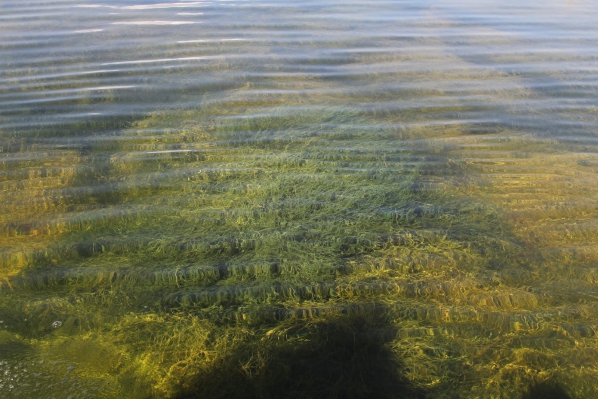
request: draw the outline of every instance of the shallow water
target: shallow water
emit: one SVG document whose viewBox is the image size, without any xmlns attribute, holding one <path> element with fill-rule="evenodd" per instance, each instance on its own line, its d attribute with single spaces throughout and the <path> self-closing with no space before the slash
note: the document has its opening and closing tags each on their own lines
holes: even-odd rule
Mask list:
<svg viewBox="0 0 598 399">
<path fill-rule="evenodd" d="M 10 398 L 46 398 L 323 397 L 497 398 L 540 397 L 543 388 L 570 398 L 598 398 L 598 63 L 598 8 L 592 1 L 522 1 L 507 5 L 466 1 L 212 1 L 97 1 L 39 1 L 0 3 L 0 396 Z"/>
</svg>

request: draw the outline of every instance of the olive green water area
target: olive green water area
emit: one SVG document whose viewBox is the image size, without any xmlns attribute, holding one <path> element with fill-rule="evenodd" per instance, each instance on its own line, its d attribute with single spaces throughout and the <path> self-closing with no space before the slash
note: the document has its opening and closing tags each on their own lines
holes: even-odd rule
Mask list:
<svg viewBox="0 0 598 399">
<path fill-rule="evenodd" d="M 596 73 L 595 7 L 585 2 L 519 3 L 517 12 L 469 2 L 317 2 L 262 4 L 254 2 L 43 2 L 0 5 L 0 103 L 0 397 L 15 398 L 592 398 L 598 397 L 598 172 Z"/>
</svg>

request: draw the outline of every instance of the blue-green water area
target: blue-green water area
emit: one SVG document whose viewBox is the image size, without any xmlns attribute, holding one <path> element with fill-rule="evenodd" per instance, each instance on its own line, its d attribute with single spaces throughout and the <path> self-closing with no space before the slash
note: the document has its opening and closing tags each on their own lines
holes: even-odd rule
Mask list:
<svg viewBox="0 0 598 399">
<path fill-rule="evenodd" d="M 596 399 L 598 390 L 598 7 L 591 1 L 496 2 L 452 1 L 108 1 L 37 0 L 0 2 L 0 396 L 4 398 L 259 398 L 523 398 Z"/>
</svg>

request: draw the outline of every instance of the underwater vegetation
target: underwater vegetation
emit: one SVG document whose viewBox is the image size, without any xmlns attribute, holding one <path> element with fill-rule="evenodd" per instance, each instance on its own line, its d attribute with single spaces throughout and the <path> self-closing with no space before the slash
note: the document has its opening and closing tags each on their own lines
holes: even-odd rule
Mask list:
<svg viewBox="0 0 598 399">
<path fill-rule="evenodd" d="M 223 106 L 150 117 L 119 131 L 113 141 L 91 141 L 89 154 L 67 147 L 46 158 L 4 168 L 2 290 L 3 345 L 24 347 L 31 357 L 59 362 L 84 391 L 85 381 L 109 386 L 104 397 L 294 397 L 298 398 L 425 397 L 537 397 L 538 386 L 556 381 L 570 397 L 590 397 L 595 393 L 596 315 L 595 185 L 588 184 L 593 170 L 551 140 L 515 132 L 476 136 L 454 129 L 419 132 L 391 125 L 393 115 L 378 119 L 364 113 L 302 108 L 300 98 L 284 99 L 297 102 L 293 112 L 278 110 L 272 116 L 247 121 L 236 116 L 278 99 L 262 98 L 261 103 Z M 462 148 L 473 145 L 490 151 L 500 146 L 501 163 L 465 156 Z M 567 172 L 548 175 L 542 161 L 549 155 L 553 169 Z M 579 179 L 580 184 L 560 184 L 560 179 Z M 509 167 L 518 168 L 517 178 L 504 172 Z M 534 180 L 520 182 L 524 169 Z M 28 154 L 26 145 L 13 151 Z M 43 369 L 46 362 L 28 368 Z"/>
<path fill-rule="evenodd" d="M 92 61 L 103 62 L 120 86 L 137 85 L 130 95 L 111 88 L 81 98 L 67 93 L 103 82 L 99 72 L 70 78 L 65 87 L 35 76 L 36 70 L 8 73 L 0 97 L 12 106 L 0 111 L 0 391 L 3 397 L 180 399 L 193 398 L 543 398 L 598 398 L 598 157 L 595 146 L 596 107 L 575 105 L 562 89 L 580 90 L 573 76 L 545 72 L 546 88 L 529 85 L 525 73 L 487 66 L 558 62 L 554 53 L 458 53 L 451 40 L 474 47 L 470 36 L 376 37 L 376 42 L 347 34 L 357 27 L 349 20 L 315 21 L 316 7 L 296 13 L 305 31 L 326 29 L 326 35 L 285 41 L 267 39 L 272 17 L 260 11 L 260 18 L 226 27 L 235 33 L 263 33 L 254 40 L 211 43 L 208 39 L 165 48 L 151 47 L 136 59 L 206 56 L 199 66 L 187 60 L 172 68 L 123 69 L 136 62 L 90 54 Z M 87 112 L 91 103 L 108 114 L 69 120 L 54 117 L 64 112 Z M 456 21 L 439 20 L 426 9 L 431 26 L 462 28 Z M 59 61 L 50 59 L 39 69 L 48 75 L 62 73 Z M 523 44 L 506 34 L 500 44 L 514 49 Z M 136 34 L 154 39 L 162 32 L 153 26 Z M 563 97 L 570 108 L 546 100 Z M 168 32 L 175 39 L 188 39 L 182 32 Z M 7 57 L 3 63 L 19 66 L 21 61 Z M 563 124 L 576 134 L 562 135 Z M 79 39 L 62 39 L 73 47 Z M 119 34 L 104 32 L 106 41 Z M 37 102 L 20 100 L 33 95 Z"/>
</svg>

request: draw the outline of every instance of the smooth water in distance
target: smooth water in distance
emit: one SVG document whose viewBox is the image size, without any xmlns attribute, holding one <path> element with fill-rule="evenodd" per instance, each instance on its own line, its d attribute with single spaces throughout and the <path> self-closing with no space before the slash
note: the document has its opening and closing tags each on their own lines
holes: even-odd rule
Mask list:
<svg viewBox="0 0 598 399">
<path fill-rule="evenodd" d="M 213 1 L 5 0 L 0 3 L 0 397 L 7 398 L 538 398 L 547 392 L 558 398 L 598 398 L 598 5 L 592 1 L 561 0 L 504 2 L 411 0 L 395 1 Z"/>
</svg>

